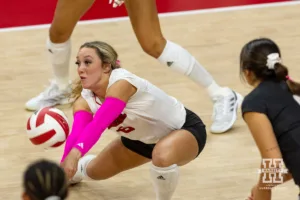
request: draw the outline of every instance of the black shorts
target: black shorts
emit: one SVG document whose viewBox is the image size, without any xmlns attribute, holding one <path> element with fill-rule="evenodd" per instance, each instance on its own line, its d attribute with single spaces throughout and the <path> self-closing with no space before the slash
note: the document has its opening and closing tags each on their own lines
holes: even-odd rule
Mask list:
<svg viewBox="0 0 300 200">
<path fill-rule="evenodd" d="M 200 154 L 204 147 L 206 142 L 206 138 L 207 136 L 205 126 L 201 119 L 194 113 L 186 108 L 186 120 L 184 124 L 181 129 L 187 130 L 188 131 L 193 135 L 194 135 L 197 141 L 199 148 L 199 150 L 197 156 Z M 152 159 L 152 152 L 156 144 L 146 144 L 140 141 L 136 140 L 131 140 L 122 136 L 121 140 L 124 146 L 136 153 L 150 159 Z"/>
<path fill-rule="evenodd" d="M 300 186 L 300 140 L 299 136 L 295 135 L 295 136 L 288 134 L 286 135 L 281 137 L 278 142 L 279 144 L 282 155 L 285 165 L 288 170 L 288 172 L 292 174 L 294 181 L 296 185 Z"/>
</svg>

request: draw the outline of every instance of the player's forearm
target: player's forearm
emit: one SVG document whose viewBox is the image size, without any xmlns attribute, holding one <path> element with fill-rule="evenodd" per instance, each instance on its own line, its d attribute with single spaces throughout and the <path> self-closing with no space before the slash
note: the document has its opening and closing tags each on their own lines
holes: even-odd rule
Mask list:
<svg viewBox="0 0 300 200">
<path fill-rule="evenodd" d="M 123 101 L 119 99 L 111 97 L 108 97 L 104 102 L 96 113 L 94 117 L 93 121 L 88 124 L 80 135 L 80 136 L 73 147 L 79 150 L 83 156 L 92 148 L 99 139 L 107 127 L 121 114 L 124 109 L 126 105 L 127 104 Z"/>
<path fill-rule="evenodd" d="M 74 117 L 72 131 L 68 137 L 66 141 L 66 142 L 63 155 L 61 161 L 62 163 L 64 160 L 71 150 L 80 136 L 80 135 L 84 129 L 93 119 L 93 115 L 90 113 L 86 111 L 76 111 L 78 112 L 74 113 Z"/>
</svg>

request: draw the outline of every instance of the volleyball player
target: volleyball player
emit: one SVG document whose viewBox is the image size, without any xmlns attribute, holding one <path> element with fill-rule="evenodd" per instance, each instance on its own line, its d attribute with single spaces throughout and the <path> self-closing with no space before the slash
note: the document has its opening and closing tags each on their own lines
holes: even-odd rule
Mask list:
<svg viewBox="0 0 300 200">
<path fill-rule="evenodd" d="M 170 200 L 175 190 L 179 177 L 179 167 L 187 164 L 195 159 L 202 151 L 206 142 L 206 133 L 205 126 L 200 118 L 176 99 L 149 82 L 120 67 L 116 51 L 107 43 L 96 41 L 86 43 L 81 46 L 77 57 L 78 73 L 80 80 L 73 91 L 74 102 L 73 107 L 74 117 L 72 131 L 66 143 L 61 165 L 65 170 L 72 183 L 79 183 L 82 179 L 103 180 L 109 178 L 127 170 L 137 167 L 151 161 L 150 173 L 156 194 L 158 200 Z M 86 155 L 97 142 L 106 129 L 110 129 L 119 135 L 116 139 L 107 145 L 97 156 L 91 155 Z"/>
<path fill-rule="evenodd" d="M 251 197 L 248 199 L 261 200 L 270 200 L 272 188 L 280 183 L 293 179 L 298 188 L 300 184 L 300 108 L 299 104 L 295 99 L 296 95 L 300 95 L 300 84 L 292 80 L 289 75 L 288 68 L 283 64 L 280 50 L 277 44 L 269 38 L 259 38 L 248 42 L 243 48 L 240 55 L 240 68 L 241 74 L 253 89 L 245 98 L 242 105 L 242 109 L 243 117 L 255 141 L 261 156 L 261 168 L 267 170 L 272 170 L 276 169 L 277 173 L 268 172 L 260 174 L 258 181 L 253 188 Z M 284 165 L 285 165 L 289 171 L 285 174 Z"/>
</svg>

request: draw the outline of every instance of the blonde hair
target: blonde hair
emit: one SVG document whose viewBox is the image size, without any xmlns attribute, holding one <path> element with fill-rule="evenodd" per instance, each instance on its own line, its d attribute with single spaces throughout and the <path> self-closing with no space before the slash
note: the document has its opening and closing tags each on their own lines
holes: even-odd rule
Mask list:
<svg viewBox="0 0 300 200">
<path fill-rule="evenodd" d="M 110 64 L 111 66 L 111 70 L 113 70 L 121 67 L 118 59 L 118 55 L 114 48 L 108 44 L 104 42 L 100 41 L 93 41 L 91 42 L 87 42 L 82 45 L 81 45 L 80 49 L 85 48 L 91 48 L 95 50 L 98 56 L 104 64 Z M 81 80 L 79 79 L 75 81 L 70 98 L 74 99 L 75 100 L 79 98 L 81 94 L 83 88 L 82 87 Z"/>
</svg>

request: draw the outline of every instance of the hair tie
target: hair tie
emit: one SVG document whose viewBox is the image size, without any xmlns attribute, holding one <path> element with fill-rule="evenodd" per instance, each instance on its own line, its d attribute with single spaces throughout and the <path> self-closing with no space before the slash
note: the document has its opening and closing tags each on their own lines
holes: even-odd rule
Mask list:
<svg viewBox="0 0 300 200">
<path fill-rule="evenodd" d="M 272 53 L 268 55 L 267 58 L 267 63 L 266 65 L 269 69 L 274 70 L 274 68 L 275 64 L 280 63 L 281 63 L 281 61 L 280 57 L 278 53 Z"/>
<path fill-rule="evenodd" d="M 60 200 L 62 199 L 58 196 L 53 196 L 55 195 L 51 196 L 50 196 L 45 199 L 46 200 Z"/>
<path fill-rule="evenodd" d="M 119 65 L 120 65 L 120 60 L 116 60 L 116 64 Z"/>
<path fill-rule="evenodd" d="M 288 75 L 286 76 L 286 80 L 292 81 L 291 77 Z"/>
</svg>

